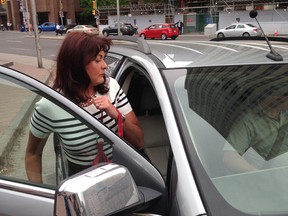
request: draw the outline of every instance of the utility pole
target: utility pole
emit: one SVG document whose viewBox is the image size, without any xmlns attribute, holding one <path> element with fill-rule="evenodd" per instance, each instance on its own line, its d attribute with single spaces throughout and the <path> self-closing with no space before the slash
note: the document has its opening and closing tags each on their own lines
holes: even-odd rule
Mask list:
<svg viewBox="0 0 288 216">
<path fill-rule="evenodd" d="M 97 12 L 98 11 L 97 8 L 97 0 L 93 0 L 92 3 L 92 13 L 94 16 L 95 20 L 95 24 L 97 28 L 99 28 L 97 22 L 97 17 L 99 16 Z"/>
<path fill-rule="evenodd" d="M 26 19 L 28 27 L 29 36 L 31 36 L 30 20 L 30 14 L 29 13 L 27 0 L 25 0 L 26 10 Z"/>
<path fill-rule="evenodd" d="M 121 35 L 120 26 L 120 9 L 119 0 L 117 0 L 117 21 L 118 35 L 119 37 Z"/>
<path fill-rule="evenodd" d="M 36 50 L 37 54 L 38 66 L 39 68 L 43 68 L 43 66 L 41 54 L 41 50 L 39 37 L 38 28 L 36 20 L 37 20 L 36 11 L 35 0 L 30 0 L 32 13 L 33 26 L 35 37 Z"/>
<path fill-rule="evenodd" d="M 62 0 L 60 0 L 59 3 L 60 3 L 60 7 L 59 14 L 61 21 L 61 25 L 63 25 L 63 19 L 64 15 L 63 10 L 63 5 Z"/>
</svg>

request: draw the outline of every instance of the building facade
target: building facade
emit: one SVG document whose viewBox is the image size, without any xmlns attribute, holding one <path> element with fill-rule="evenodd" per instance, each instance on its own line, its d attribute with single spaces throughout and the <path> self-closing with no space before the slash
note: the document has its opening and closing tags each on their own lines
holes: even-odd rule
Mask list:
<svg viewBox="0 0 288 216">
<path fill-rule="evenodd" d="M 75 23 L 77 18 L 81 19 L 80 15 L 81 11 L 80 7 L 79 0 L 34 0 L 37 14 L 37 24 L 41 24 L 41 23 L 50 21 L 51 22 L 56 22 L 64 25 L 68 23 Z M 6 24 L 8 22 L 12 22 L 12 29 L 16 30 L 20 30 L 22 25 L 24 25 L 28 22 L 32 23 L 32 17 L 31 0 L 6 0 L 6 4 L 1 5 L 0 12 L 0 23 Z"/>
<path fill-rule="evenodd" d="M 203 31 L 205 26 L 210 23 L 219 23 L 219 14 L 228 13 L 235 14 L 249 11 L 254 8 L 265 13 L 269 11 L 276 11 L 277 14 L 287 13 L 288 9 L 288 0 L 229 0 L 170 0 L 150 1 L 144 0 L 130 0 L 130 5 L 120 5 L 120 17 L 134 21 L 131 23 L 138 25 L 139 16 L 147 17 L 152 23 L 152 19 L 148 16 L 163 17 L 163 22 L 173 23 L 177 22 L 180 17 L 184 23 L 184 32 Z M 97 24 L 105 25 L 110 24 L 111 17 L 118 15 L 116 6 L 106 6 L 98 7 L 97 12 L 97 16 L 92 16 L 92 4 L 91 7 L 91 14 L 85 17 L 81 16 L 82 10 L 80 6 L 79 0 L 6 0 L 5 4 L 0 5 L 0 23 L 6 24 L 8 21 L 12 23 L 12 29 L 16 30 L 20 30 L 21 26 L 26 24 L 30 17 L 30 23 L 32 22 L 31 15 L 31 2 L 35 2 L 35 6 L 37 14 L 37 24 L 41 24 L 44 22 L 56 22 L 64 25 L 69 23 L 90 24 L 94 24 L 97 18 Z"/>
</svg>

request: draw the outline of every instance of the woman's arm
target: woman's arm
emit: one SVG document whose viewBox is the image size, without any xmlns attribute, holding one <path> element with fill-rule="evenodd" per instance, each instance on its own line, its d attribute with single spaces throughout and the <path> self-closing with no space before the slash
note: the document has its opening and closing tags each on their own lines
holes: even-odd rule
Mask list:
<svg viewBox="0 0 288 216">
<path fill-rule="evenodd" d="M 144 135 L 143 131 L 135 114 L 132 110 L 131 112 L 130 111 L 126 116 L 126 118 L 124 122 L 123 123 L 124 138 L 130 143 L 139 150 L 143 149 L 144 145 Z"/>
<path fill-rule="evenodd" d="M 29 134 L 28 143 L 26 148 L 25 161 L 26 173 L 29 181 L 31 181 L 37 183 L 43 183 L 42 174 L 42 153 L 47 140 L 47 138 L 45 139 L 41 139 L 34 136 L 30 130 Z"/>
<path fill-rule="evenodd" d="M 246 161 L 243 157 L 238 154 L 238 152 L 232 151 L 224 151 L 223 154 L 223 163 L 231 170 L 237 173 L 240 172 L 247 172 L 256 171 L 257 169 Z"/>
<path fill-rule="evenodd" d="M 133 111 L 132 111 L 125 115 L 126 119 L 123 123 L 124 138 L 136 148 L 139 150 L 143 149 L 144 145 L 144 135 L 143 131 L 135 114 Z M 117 109 L 106 97 L 100 96 L 94 99 L 93 103 L 97 109 L 102 110 L 104 110 L 111 118 L 115 119 L 116 123 L 118 120 L 118 113 Z"/>
</svg>

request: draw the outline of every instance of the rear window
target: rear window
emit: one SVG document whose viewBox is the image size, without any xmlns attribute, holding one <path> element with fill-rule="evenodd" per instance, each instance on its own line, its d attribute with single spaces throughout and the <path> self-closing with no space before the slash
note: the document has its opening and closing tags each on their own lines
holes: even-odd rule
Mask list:
<svg viewBox="0 0 288 216">
<path fill-rule="evenodd" d="M 177 28 L 176 24 L 169 24 L 169 27 L 172 28 Z"/>
<path fill-rule="evenodd" d="M 246 24 L 251 27 L 257 27 L 251 24 Z"/>
</svg>

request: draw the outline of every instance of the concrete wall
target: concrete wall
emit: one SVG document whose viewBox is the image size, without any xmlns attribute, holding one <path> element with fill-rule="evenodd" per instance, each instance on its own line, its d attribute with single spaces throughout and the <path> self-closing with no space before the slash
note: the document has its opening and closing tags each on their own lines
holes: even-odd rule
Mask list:
<svg viewBox="0 0 288 216">
<path fill-rule="evenodd" d="M 275 31 L 279 34 L 288 34 L 288 15 L 287 11 L 279 10 L 266 10 L 264 11 L 258 11 L 258 14 L 257 19 L 260 24 L 266 35 L 273 35 Z M 218 29 L 224 28 L 225 27 L 231 24 L 236 22 L 236 18 L 240 18 L 240 22 L 245 22 L 253 24 L 258 27 L 258 25 L 255 19 L 250 18 L 249 13 L 249 11 L 232 11 L 229 13 L 224 11 L 219 13 L 219 20 Z"/>
</svg>

